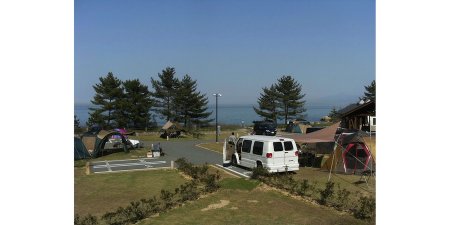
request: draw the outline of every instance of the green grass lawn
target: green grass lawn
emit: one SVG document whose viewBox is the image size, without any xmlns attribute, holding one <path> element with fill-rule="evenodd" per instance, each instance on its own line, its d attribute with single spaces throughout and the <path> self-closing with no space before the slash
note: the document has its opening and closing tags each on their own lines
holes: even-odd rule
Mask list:
<svg viewBox="0 0 450 225">
<path fill-rule="evenodd" d="M 217 152 L 221 154 L 223 153 L 223 146 L 224 142 L 223 141 L 221 142 L 217 142 L 219 143 L 214 142 L 208 143 L 202 143 L 198 145 L 198 146 L 206 148 L 213 151 Z"/>
<path fill-rule="evenodd" d="M 186 134 L 182 133 L 182 135 L 178 138 L 171 138 L 168 140 L 175 141 L 198 140 L 215 140 L 216 136 L 215 131 L 215 129 L 205 129 L 200 131 L 201 134 L 198 139 L 191 134 Z M 218 136 L 218 140 L 221 141 L 230 136 L 232 132 L 241 136 L 246 135 L 251 132 L 251 129 L 244 128 L 240 128 L 232 126 L 228 129 L 226 129 L 222 128 L 220 133 Z M 130 139 L 133 139 L 143 141 L 159 141 L 164 140 L 166 139 L 160 138 L 160 134 L 157 132 L 153 132 L 151 133 L 140 133 L 139 135 L 135 136 L 129 136 Z"/>
<path fill-rule="evenodd" d="M 91 214 L 100 217 L 106 212 L 115 210 L 120 206 L 125 207 L 132 201 L 136 201 L 142 198 L 148 198 L 152 196 L 159 196 L 161 189 L 172 190 L 187 181 L 175 170 L 158 170 L 138 171 L 117 173 L 105 174 L 96 174 L 86 175 L 84 168 L 75 168 L 74 175 L 74 190 L 75 214 L 83 215 Z"/>
<path fill-rule="evenodd" d="M 239 178 L 231 178 L 220 181 L 223 187 L 217 192 L 209 195 L 196 201 L 190 202 L 180 207 L 155 217 L 149 218 L 137 223 L 141 225 L 152 224 L 334 224 L 372 224 L 365 221 L 359 220 L 348 214 L 338 212 L 332 209 L 289 197 L 278 192 L 261 188 L 256 181 L 246 180 Z"/>
<path fill-rule="evenodd" d="M 75 179 L 75 213 L 82 215 L 92 214 L 100 217 L 108 211 L 116 210 L 120 206 L 125 207 L 132 201 L 138 200 L 142 198 L 148 198 L 152 196 L 159 196 L 161 188 L 172 191 L 187 181 L 177 170 L 157 170 L 135 171 L 105 174 L 97 174 L 85 175 L 85 168 L 75 168 L 74 173 Z M 208 170 L 210 174 L 218 171 L 222 180 L 228 180 L 236 177 L 231 175 L 223 170 L 210 166 Z"/>
</svg>

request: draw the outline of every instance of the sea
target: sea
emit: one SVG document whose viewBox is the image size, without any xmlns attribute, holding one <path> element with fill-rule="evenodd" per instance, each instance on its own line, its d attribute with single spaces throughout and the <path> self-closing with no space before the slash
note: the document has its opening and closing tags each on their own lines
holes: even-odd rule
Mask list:
<svg viewBox="0 0 450 225">
<path fill-rule="evenodd" d="M 221 124 L 235 125 L 252 126 L 254 121 L 260 120 L 263 118 L 256 114 L 251 104 L 222 104 L 224 105 L 219 105 L 217 110 L 218 114 L 218 123 Z M 306 120 L 311 122 L 320 121 L 321 118 L 329 114 L 333 107 L 334 106 L 310 106 L 306 105 Z M 80 122 L 80 126 L 85 126 L 88 119 L 90 110 L 88 109 L 94 106 L 88 104 L 75 103 L 74 108 L 74 115 L 76 115 Z M 208 106 L 208 111 L 211 111 L 212 113 L 209 118 L 214 119 L 211 123 L 215 124 L 216 108 L 215 104 Z M 157 124 L 162 126 L 166 121 L 158 116 L 154 116 Z M 285 120 L 279 120 L 278 123 L 283 123 Z"/>
</svg>

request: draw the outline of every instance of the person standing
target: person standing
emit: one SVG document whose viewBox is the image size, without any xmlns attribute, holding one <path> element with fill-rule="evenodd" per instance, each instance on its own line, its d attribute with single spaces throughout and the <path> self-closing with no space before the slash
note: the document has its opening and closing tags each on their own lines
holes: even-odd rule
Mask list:
<svg viewBox="0 0 450 225">
<path fill-rule="evenodd" d="M 234 132 L 232 132 L 231 136 L 228 137 L 228 143 L 231 144 L 235 144 L 237 140 L 236 135 L 235 137 Z"/>
</svg>

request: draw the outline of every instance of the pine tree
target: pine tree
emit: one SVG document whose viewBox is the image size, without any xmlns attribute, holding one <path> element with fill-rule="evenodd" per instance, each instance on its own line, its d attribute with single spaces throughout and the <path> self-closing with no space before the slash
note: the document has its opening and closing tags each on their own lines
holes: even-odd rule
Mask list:
<svg viewBox="0 0 450 225">
<path fill-rule="evenodd" d="M 80 126 L 80 122 L 77 116 L 75 114 L 74 117 L 74 133 L 81 133 L 82 131 L 81 127 Z"/>
<path fill-rule="evenodd" d="M 123 90 L 121 86 L 121 82 L 118 78 L 114 77 L 113 73 L 109 72 L 105 78 L 101 77 L 99 79 L 101 84 L 95 84 L 93 87 L 96 93 L 91 103 L 98 107 L 93 108 L 89 108 L 90 112 L 89 111 L 90 117 L 88 121 L 89 124 L 98 124 L 107 129 L 112 128 L 115 124 L 115 111 L 118 107 L 119 100 L 123 95 Z"/>
<path fill-rule="evenodd" d="M 253 107 L 254 111 L 263 118 L 273 120 L 275 123 L 277 120 L 277 114 L 278 116 L 277 106 L 278 94 L 275 86 L 273 85 L 272 84 L 270 88 L 264 87 L 263 89 L 263 93 L 260 93 L 260 97 L 258 99 L 258 104 L 259 108 Z"/>
<path fill-rule="evenodd" d="M 127 121 L 132 127 L 140 129 L 145 128 L 148 126 L 150 118 L 150 111 L 152 104 L 151 96 L 147 86 L 140 83 L 139 79 L 135 79 L 133 80 L 127 80 L 123 82 L 124 90 L 124 96 L 125 102 L 122 104 L 125 106 L 124 110 L 124 114 L 128 120 Z"/>
<path fill-rule="evenodd" d="M 151 92 L 151 95 L 154 99 L 156 110 L 159 114 L 166 118 L 167 121 L 175 118 L 175 109 L 174 105 L 173 100 L 176 94 L 176 91 L 179 85 L 179 80 L 175 76 L 175 68 L 172 67 L 168 67 L 161 72 L 163 73 L 157 73 L 160 80 L 156 80 L 151 77 L 151 82 L 154 92 Z"/>
<path fill-rule="evenodd" d="M 207 118 L 211 115 L 212 112 L 207 112 L 207 106 L 208 102 L 206 94 L 201 94 L 197 89 L 197 81 L 192 79 L 187 73 L 180 82 L 174 100 L 175 109 L 176 113 L 176 117 L 178 121 L 183 122 L 185 127 L 189 127 L 193 123 L 199 126 L 207 123 L 213 120 L 212 119 L 208 120 Z"/>
<path fill-rule="evenodd" d="M 286 125 L 289 118 L 302 118 L 306 115 L 303 114 L 306 110 L 304 106 L 305 101 L 301 101 L 305 95 L 301 93 L 302 87 L 295 79 L 288 75 L 289 76 L 283 76 L 278 79 L 278 83 L 275 86 L 278 93 L 278 101 L 280 110 L 278 114 L 279 114 L 280 118 L 283 118 Z"/>
<path fill-rule="evenodd" d="M 369 86 L 365 86 L 365 90 L 364 95 L 361 99 L 365 101 L 368 100 L 375 101 L 376 99 L 376 83 L 374 79 Z"/>
<path fill-rule="evenodd" d="M 89 116 L 90 115 L 87 122 L 86 123 L 87 126 L 90 127 L 94 125 L 98 125 L 102 127 L 105 127 L 105 116 L 100 113 L 102 112 L 98 110 L 94 110 L 91 112 L 89 112 Z M 91 107 L 90 110 L 92 110 Z"/>
<path fill-rule="evenodd" d="M 80 122 L 76 115 L 74 115 L 74 128 L 75 130 L 80 129 Z"/>
<path fill-rule="evenodd" d="M 331 121 L 338 121 L 339 119 L 340 118 L 337 110 L 336 107 L 333 107 L 333 108 L 328 115 L 331 119 Z"/>
<path fill-rule="evenodd" d="M 130 122 L 129 115 L 127 110 L 131 107 L 131 103 L 128 100 L 125 95 L 125 93 L 121 94 L 123 95 L 118 96 L 115 103 L 115 108 L 112 114 L 114 119 L 114 126 L 117 127 L 123 128 L 128 127 L 128 126 Z M 120 87 L 123 89 L 123 86 Z"/>
</svg>

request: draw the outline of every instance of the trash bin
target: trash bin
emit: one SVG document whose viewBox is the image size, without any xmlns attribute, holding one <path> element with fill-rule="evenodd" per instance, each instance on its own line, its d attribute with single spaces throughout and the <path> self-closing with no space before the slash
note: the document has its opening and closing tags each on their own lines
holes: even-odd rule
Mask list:
<svg viewBox="0 0 450 225">
<path fill-rule="evenodd" d="M 159 143 L 157 144 L 152 145 L 152 151 L 153 157 L 157 157 L 161 156 L 161 149 L 162 151 L 160 143 Z"/>
</svg>

